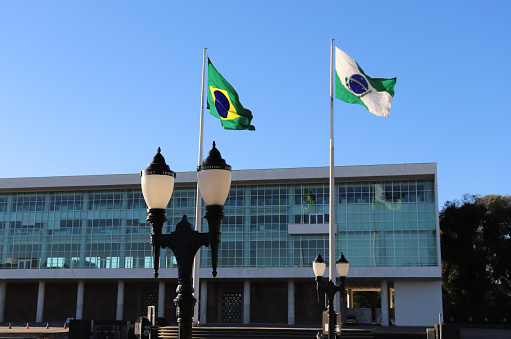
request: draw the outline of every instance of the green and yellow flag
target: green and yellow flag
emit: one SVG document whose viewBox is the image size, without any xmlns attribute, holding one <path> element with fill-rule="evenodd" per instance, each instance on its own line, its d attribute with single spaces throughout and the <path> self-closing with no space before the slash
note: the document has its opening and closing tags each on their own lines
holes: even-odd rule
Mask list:
<svg viewBox="0 0 511 339">
<path fill-rule="evenodd" d="M 255 130 L 254 126 L 250 124 L 253 116 L 250 110 L 244 108 L 241 104 L 237 93 L 234 89 L 216 69 L 208 58 L 208 81 L 207 108 L 213 116 L 219 118 L 224 129 L 235 130 Z"/>
</svg>

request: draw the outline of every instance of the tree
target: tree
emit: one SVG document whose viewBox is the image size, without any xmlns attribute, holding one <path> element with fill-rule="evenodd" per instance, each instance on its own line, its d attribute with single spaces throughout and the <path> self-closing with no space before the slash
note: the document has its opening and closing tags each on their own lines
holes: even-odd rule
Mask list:
<svg viewBox="0 0 511 339">
<path fill-rule="evenodd" d="M 505 316 L 509 318 L 511 299 L 511 196 L 491 195 L 480 197 L 473 195 L 465 195 L 461 201 L 446 202 L 440 214 L 441 243 L 442 255 L 442 281 L 444 292 L 444 313 L 459 320 L 467 320 L 471 315 L 475 320 L 487 317 L 494 320 L 501 319 Z"/>
<path fill-rule="evenodd" d="M 511 196 L 487 195 L 477 200 L 486 207 L 486 213 L 482 227 L 484 245 L 485 258 L 488 263 L 489 269 L 488 273 L 495 282 L 510 287 L 511 281 Z"/>
</svg>

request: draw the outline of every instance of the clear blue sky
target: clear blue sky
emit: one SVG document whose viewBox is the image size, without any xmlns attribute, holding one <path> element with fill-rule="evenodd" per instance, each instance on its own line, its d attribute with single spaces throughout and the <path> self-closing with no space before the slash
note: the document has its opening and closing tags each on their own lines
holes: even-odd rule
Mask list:
<svg viewBox="0 0 511 339">
<path fill-rule="evenodd" d="M 329 84 L 330 40 L 353 57 L 371 77 L 398 77 L 390 118 L 375 117 L 361 106 L 335 101 L 335 165 L 351 165 L 438 162 L 439 203 L 459 198 L 464 194 L 511 194 L 509 143 L 511 123 L 510 112 L 504 103 L 509 97 L 510 62 L 511 2 L 505 1 L 104 1 L 75 1 L 0 1 L 0 71 L 1 157 L 0 178 L 135 173 L 146 167 L 159 145 L 173 171 L 193 171 L 197 164 L 203 47 L 208 47 L 208 56 L 219 71 L 236 89 L 244 106 L 252 110 L 256 132 L 223 130 L 218 120 L 205 112 L 204 144 L 206 152 L 214 139 L 226 160 L 235 169 L 325 166 L 329 165 Z"/>
</svg>

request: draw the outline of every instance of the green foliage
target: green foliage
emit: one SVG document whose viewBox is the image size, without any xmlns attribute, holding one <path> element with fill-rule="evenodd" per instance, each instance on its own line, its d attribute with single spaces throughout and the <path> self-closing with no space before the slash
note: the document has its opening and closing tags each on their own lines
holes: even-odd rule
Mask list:
<svg viewBox="0 0 511 339">
<path fill-rule="evenodd" d="M 354 291 L 353 294 L 354 303 L 353 303 L 355 308 L 374 308 L 381 307 L 381 296 L 380 291 Z"/>
<path fill-rule="evenodd" d="M 440 214 L 443 286 L 444 292 L 444 311 L 447 317 L 451 316 L 461 321 L 471 316 L 476 321 L 487 317 L 496 321 L 505 317 L 509 318 L 511 307 L 511 196 L 491 195 L 480 197 L 473 195 L 465 195 L 461 201 L 446 202 Z"/>
</svg>

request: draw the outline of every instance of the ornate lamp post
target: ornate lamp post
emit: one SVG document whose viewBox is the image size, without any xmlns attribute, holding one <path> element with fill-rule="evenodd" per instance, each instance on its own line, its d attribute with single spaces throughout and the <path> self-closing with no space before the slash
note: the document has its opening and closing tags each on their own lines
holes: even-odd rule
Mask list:
<svg viewBox="0 0 511 339">
<path fill-rule="evenodd" d="M 326 284 L 322 284 L 322 277 L 326 268 L 326 262 L 322 259 L 320 252 L 312 264 L 316 282 L 318 302 L 320 301 L 320 291 L 324 292 L 328 299 L 328 304 L 327 308 L 328 314 L 328 338 L 331 339 L 335 338 L 335 324 L 334 297 L 337 292 L 341 292 L 341 298 L 344 299 L 345 287 L 345 282 L 349 269 L 349 263 L 341 251 L 341 256 L 336 263 L 336 269 L 340 279 L 341 286 L 336 286 L 331 280 Z"/>
<path fill-rule="evenodd" d="M 178 271 L 178 279 L 177 296 L 174 300 L 178 325 L 178 339 L 192 339 L 192 318 L 196 299 L 193 295 L 192 275 L 193 263 L 196 252 L 203 246 L 211 246 L 213 275 L 217 276 L 218 248 L 220 241 L 220 226 L 223 216 L 223 207 L 229 192 L 231 181 L 231 166 L 227 165 L 213 142 L 213 147 L 209 152 L 208 156 L 198 168 L 198 182 L 201 195 L 206 204 L 206 218 L 209 225 L 209 233 L 202 233 L 194 231 L 185 214 L 177 225 L 175 231 L 169 234 L 162 234 L 163 223 L 167 220 L 165 216 L 166 208 L 173 192 L 174 182 L 176 175 L 165 162 L 160 149 L 146 169 L 141 172 L 141 178 L 142 192 L 148 208 L 147 220 L 151 226 L 151 244 L 153 249 L 154 267 L 154 277 L 158 278 L 160 248 L 168 248 L 172 250 L 176 258 Z"/>
</svg>

